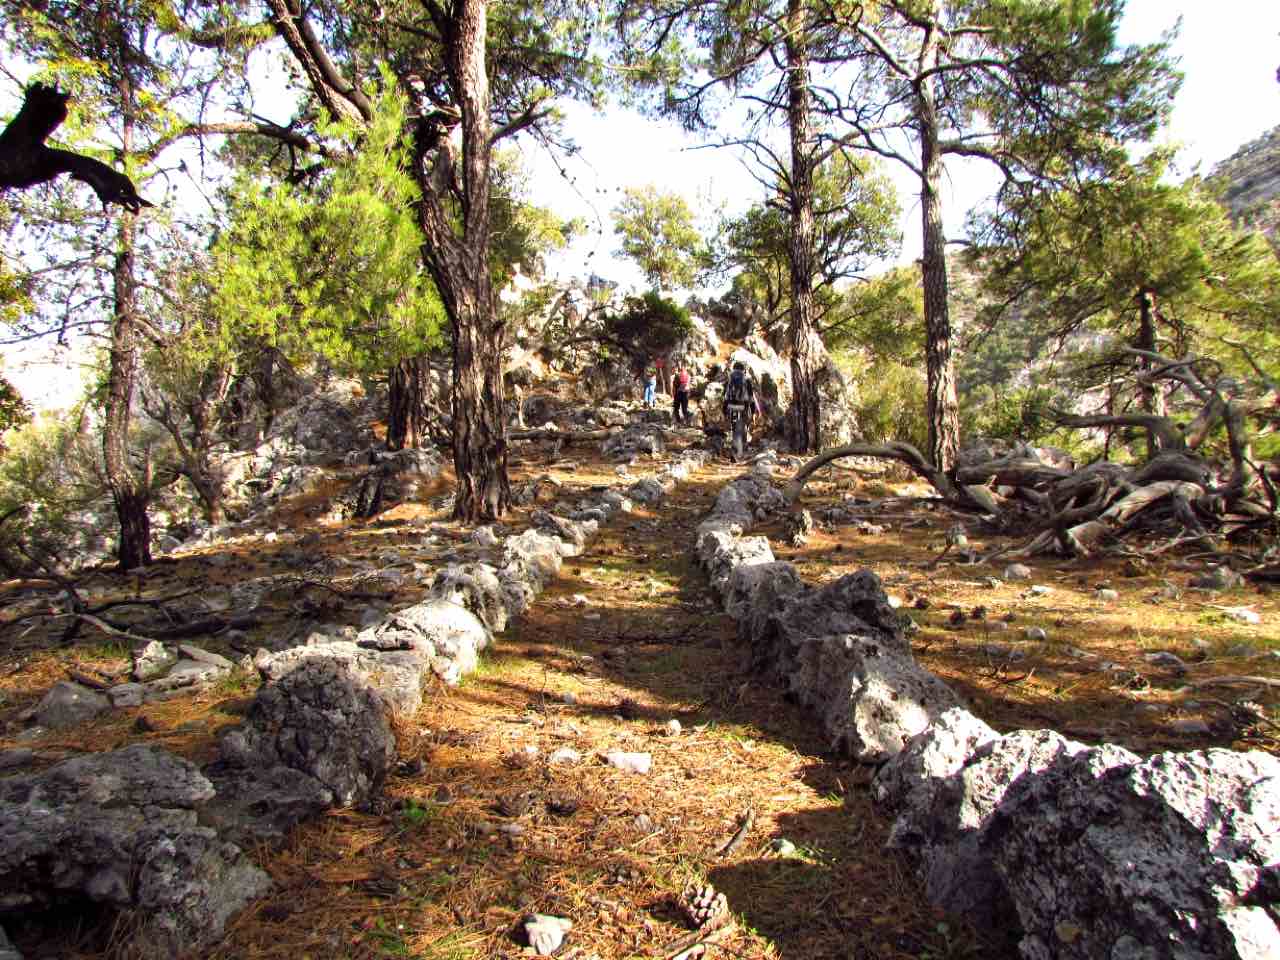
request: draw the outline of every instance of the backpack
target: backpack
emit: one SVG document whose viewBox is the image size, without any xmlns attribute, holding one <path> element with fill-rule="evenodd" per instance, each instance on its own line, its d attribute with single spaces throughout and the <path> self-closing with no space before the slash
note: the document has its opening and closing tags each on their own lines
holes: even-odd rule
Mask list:
<svg viewBox="0 0 1280 960">
<path fill-rule="evenodd" d="M 736 404 L 748 404 L 750 391 L 744 372 L 735 370 L 731 375 L 726 391 L 726 402 Z"/>
</svg>

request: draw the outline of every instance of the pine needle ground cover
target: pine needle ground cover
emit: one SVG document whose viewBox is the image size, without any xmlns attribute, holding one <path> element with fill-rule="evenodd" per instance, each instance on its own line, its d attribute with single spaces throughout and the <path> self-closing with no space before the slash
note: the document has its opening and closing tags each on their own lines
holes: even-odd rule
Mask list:
<svg viewBox="0 0 1280 960">
<path fill-rule="evenodd" d="M 652 957 L 931 958 L 1014 957 L 1010 930 L 975 930 L 929 909 L 905 863 L 882 848 L 889 825 L 870 804 L 869 771 L 832 756 L 803 712 L 744 671 L 731 620 L 718 612 L 691 554 L 695 527 L 736 467 L 711 464 L 659 505 L 617 517 L 504 634 L 473 675 L 456 688 L 438 687 L 418 715 L 400 726 L 400 760 L 381 801 L 364 810 L 338 810 L 295 831 L 283 848 L 254 851 L 278 887 L 236 920 L 212 958 L 483 958 L 527 955 L 514 934 L 527 913 L 552 914 L 574 922 L 558 956 L 581 960 Z M 1276 751 L 1277 602 L 1249 587 L 1212 595 L 1189 589 L 1177 556 L 1155 566 L 1118 558 L 1086 565 L 1034 563 L 1028 582 L 1001 580 L 1003 565 L 934 564 L 952 517 L 936 514 L 928 502 L 908 498 L 885 505 L 878 534 L 822 524 L 803 547 L 791 547 L 782 522 L 759 531 L 813 583 L 870 566 L 915 622 L 915 652 L 996 728 L 1051 727 L 1088 742 L 1113 741 L 1140 752 L 1218 746 Z M 217 730 L 240 719 L 257 685 L 256 676 L 238 671 L 199 695 L 117 712 L 72 732 L 23 741 L 18 717 L 68 671 L 114 673 L 127 666 L 127 643 L 86 632 L 69 646 L 57 643 L 66 623 L 41 616 L 29 592 L 8 584 L 0 679 L 0 748 L 32 747 L 41 765 L 78 753 L 147 740 L 201 763 L 213 758 Z M 432 552 L 469 535 L 431 502 L 403 506 L 371 523 L 319 524 L 320 503 L 293 503 L 278 525 L 279 539 L 215 546 L 135 576 L 93 575 L 95 596 L 143 599 L 275 573 L 288 577 L 287 551 L 297 535 L 320 534 L 309 548 L 334 560 L 401 557 L 407 571 L 430 570 Z M 292 584 L 264 598 L 261 622 L 245 632 L 248 645 L 317 620 L 357 625 L 369 605 L 403 605 L 419 598 L 421 577 L 386 582 L 376 600 L 340 582 Z M 26 955 L 90 958 L 127 954 L 127 936 L 85 910 L 9 927 Z M 547 462 L 549 445 L 523 446 L 514 482 L 551 474 L 568 490 L 617 481 L 613 465 L 572 447 L 573 464 Z M 691 934 L 681 892 L 708 886 L 725 895 L 730 921 L 712 935 Z M 851 496 L 884 496 L 883 485 L 835 471 L 829 481 L 811 483 L 798 507 L 813 511 Z M 603 759 L 611 751 L 651 754 L 648 774 L 620 770 Z M 1258 612 L 1260 625 L 1241 624 L 1222 611 L 1240 605 Z M 1242 722 L 1238 702 L 1259 703 L 1261 719 Z M 194 641 L 218 652 L 239 655 L 216 637 Z M 1257 677 L 1251 686 L 1212 680 Z M 528 506 L 509 519 L 520 530 Z M 1152 658 L 1172 652 L 1183 666 Z M 1099 600 L 1100 583 L 1118 597 Z"/>
</svg>

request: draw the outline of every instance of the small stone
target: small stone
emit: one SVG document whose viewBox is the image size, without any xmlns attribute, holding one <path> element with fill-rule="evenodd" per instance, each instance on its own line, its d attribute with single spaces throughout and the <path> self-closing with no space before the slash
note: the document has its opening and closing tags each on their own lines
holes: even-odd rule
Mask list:
<svg viewBox="0 0 1280 960">
<path fill-rule="evenodd" d="M 1034 585 L 1029 588 L 1028 593 L 1032 596 L 1045 596 L 1050 594 L 1054 591 L 1051 587 L 1044 585 Z"/>
<path fill-rule="evenodd" d="M 1106 603 L 1112 603 L 1118 601 L 1119 597 L 1118 591 L 1108 588 L 1100 588 L 1095 593 L 1095 597 L 1099 602 Z"/>
<path fill-rule="evenodd" d="M 677 736 L 682 733 L 682 724 L 678 719 L 672 718 L 665 724 L 664 729 L 667 735 L 672 736 Z"/>
<path fill-rule="evenodd" d="M 984 623 L 985 628 L 995 632 L 1007 632 L 1010 628 L 1009 623 L 1003 620 L 997 619 L 995 620 L 989 620 Z"/>
<path fill-rule="evenodd" d="M 627 772 L 645 775 L 650 772 L 652 764 L 652 757 L 650 753 L 638 752 L 610 751 L 604 757 L 611 766 Z"/>
<path fill-rule="evenodd" d="M 988 576 L 981 579 L 980 584 L 987 589 L 997 589 L 1003 585 L 1003 581 L 999 578 L 992 576 Z"/>
<path fill-rule="evenodd" d="M 886 598 L 891 608 L 898 609 L 902 607 L 904 602 L 900 597 L 890 594 Z"/>
<path fill-rule="evenodd" d="M 1184 735 L 1207 735 L 1211 733 L 1210 727 L 1202 720 L 1194 718 L 1188 718 L 1171 721 L 1167 726 L 1172 732 Z"/>
<path fill-rule="evenodd" d="M 1252 625 L 1258 625 L 1261 621 L 1260 615 L 1255 611 L 1247 607 L 1241 606 L 1234 607 L 1225 607 L 1219 608 L 1225 615 L 1237 621 Z"/>
<path fill-rule="evenodd" d="M 578 701 L 576 696 L 573 692 L 567 691 L 562 694 L 562 701 L 568 705 L 576 705 Z"/>
<path fill-rule="evenodd" d="M 1047 632 L 1042 628 L 1033 626 L 1024 628 L 1024 636 L 1028 641 L 1039 642 L 1045 642 L 1047 639 Z"/>
<path fill-rule="evenodd" d="M 572 748 L 568 747 L 560 747 L 551 753 L 548 757 L 548 762 L 554 764 L 567 764 L 578 763 L 581 759 L 581 754 Z"/>
<path fill-rule="evenodd" d="M 798 849 L 793 842 L 785 838 L 776 838 L 770 842 L 769 846 L 772 851 L 780 856 L 787 857 L 793 856 L 798 853 Z"/>
<path fill-rule="evenodd" d="M 508 836 L 515 837 L 523 836 L 526 832 L 526 828 L 522 825 L 518 823 L 506 823 L 498 826 L 498 832 L 502 833 Z"/>
<path fill-rule="evenodd" d="M 1227 648 L 1226 653 L 1227 656 L 1238 658 L 1247 658 L 1256 655 L 1256 650 L 1254 646 L 1247 642 L 1239 642 L 1233 644 Z"/>
<path fill-rule="evenodd" d="M 566 934 L 574 927 L 571 920 L 540 914 L 531 914 L 523 918 L 522 923 L 523 934 L 528 946 L 539 956 L 551 956 L 561 947 Z"/>
<path fill-rule="evenodd" d="M 1181 670 L 1186 666 L 1183 660 L 1171 652 L 1165 651 L 1158 651 L 1150 653 L 1144 655 L 1144 660 L 1153 665 L 1164 667 L 1168 667 Z"/>
<path fill-rule="evenodd" d="M 653 832 L 654 828 L 654 824 L 652 819 L 648 814 L 642 813 L 635 817 L 634 824 L 637 830 L 647 834 Z"/>
<path fill-rule="evenodd" d="M 1032 573 L 1031 569 L 1025 565 L 1015 563 L 1007 566 L 1004 571 L 1004 579 L 1009 581 L 1020 580 L 1027 580 L 1031 579 Z"/>
</svg>

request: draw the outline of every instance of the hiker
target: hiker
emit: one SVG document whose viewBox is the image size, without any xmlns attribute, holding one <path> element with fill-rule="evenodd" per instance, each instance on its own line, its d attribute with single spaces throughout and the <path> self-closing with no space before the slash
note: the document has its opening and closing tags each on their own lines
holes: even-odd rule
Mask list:
<svg viewBox="0 0 1280 960">
<path fill-rule="evenodd" d="M 643 399 L 643 406 L 647 409 L 652 409 L 655 405 L 655 394 L 657 382 L 656 372 L 652 369 L 647 369 L 645 375 Z"/>
<path fill-rule="evenodd" d="M 751 420 L 760 414 L 760 407 L 753 379 L 748 375 L 744 362 L 738 361 L 734 364 L 726 385 L 722 407 L 722 411 L 730 426 L 731 434 L 731 450 L 734 461 L 740 460 L 744 457 L 748 440 L 748 430 Z"/>
<path fill-rule="evenodd" d="M 674 419 L 679 423 L 688 424 L 691 419 L 688 403 L 689 395 L 690 373 L 685 363 L 681 360 L 676 367 L 674 377 Z"/>
<path fill-rule="evenodd" d="M 654 365 L 656 370 L 658 385 L 664 394 L 671 394 L 665 357 L 659 355 L 654 358 Z"/>
</svg>

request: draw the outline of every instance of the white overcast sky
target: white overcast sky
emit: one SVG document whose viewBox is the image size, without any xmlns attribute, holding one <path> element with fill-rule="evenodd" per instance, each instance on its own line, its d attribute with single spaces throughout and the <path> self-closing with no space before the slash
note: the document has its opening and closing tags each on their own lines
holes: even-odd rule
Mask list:
<svg viewBox="0 0 1280 960">
<path fill-rule="evenodd" d="M 615 110 L 603 115 L 572 104 L 565 127 L 581 148 L 581 156 L 563 162 L 574 183 L 568 184 L 546 157 L 528 157 L 538 174 L 535 201 L 564 215 L 585 217 L 591 233 L 549 263 L 556 276 L 582 276 L 594 272 L 632 287 L 642 284 L 636 269 L 612 256 L 616 247 L 609 212 L 626 187 L 650 184 L 683 194 L 696 210 L 708 200 L 737 212 L 762 197 L 760 188 L 728 150 L 700 149 L 674 125 Z M 1182 144 L 1179 167 L 1185 174 L 1198 163 L 1205 171 L 1244 144 L 1280 124 L 1280 86 L 1275 75 L 1280 63 L 1280 0 L 1128 0 L 1121 42 L 1134 43 L 1154 41 L 1182 17 L 1182 29 L 1173 47 L 1186 76 L 1164 141 Z M 947 223 L 950 236 L 958 236 L 966 211 L 990 194 L 994 184 L 985 163 L 950 163 Z M 904 262 L 919 256 L 919 210 L 908 179 L 899 180 L 903 212 Z M 902 176 L 895 164 L 888 165 L 890 175 Z"/>
</svg>

